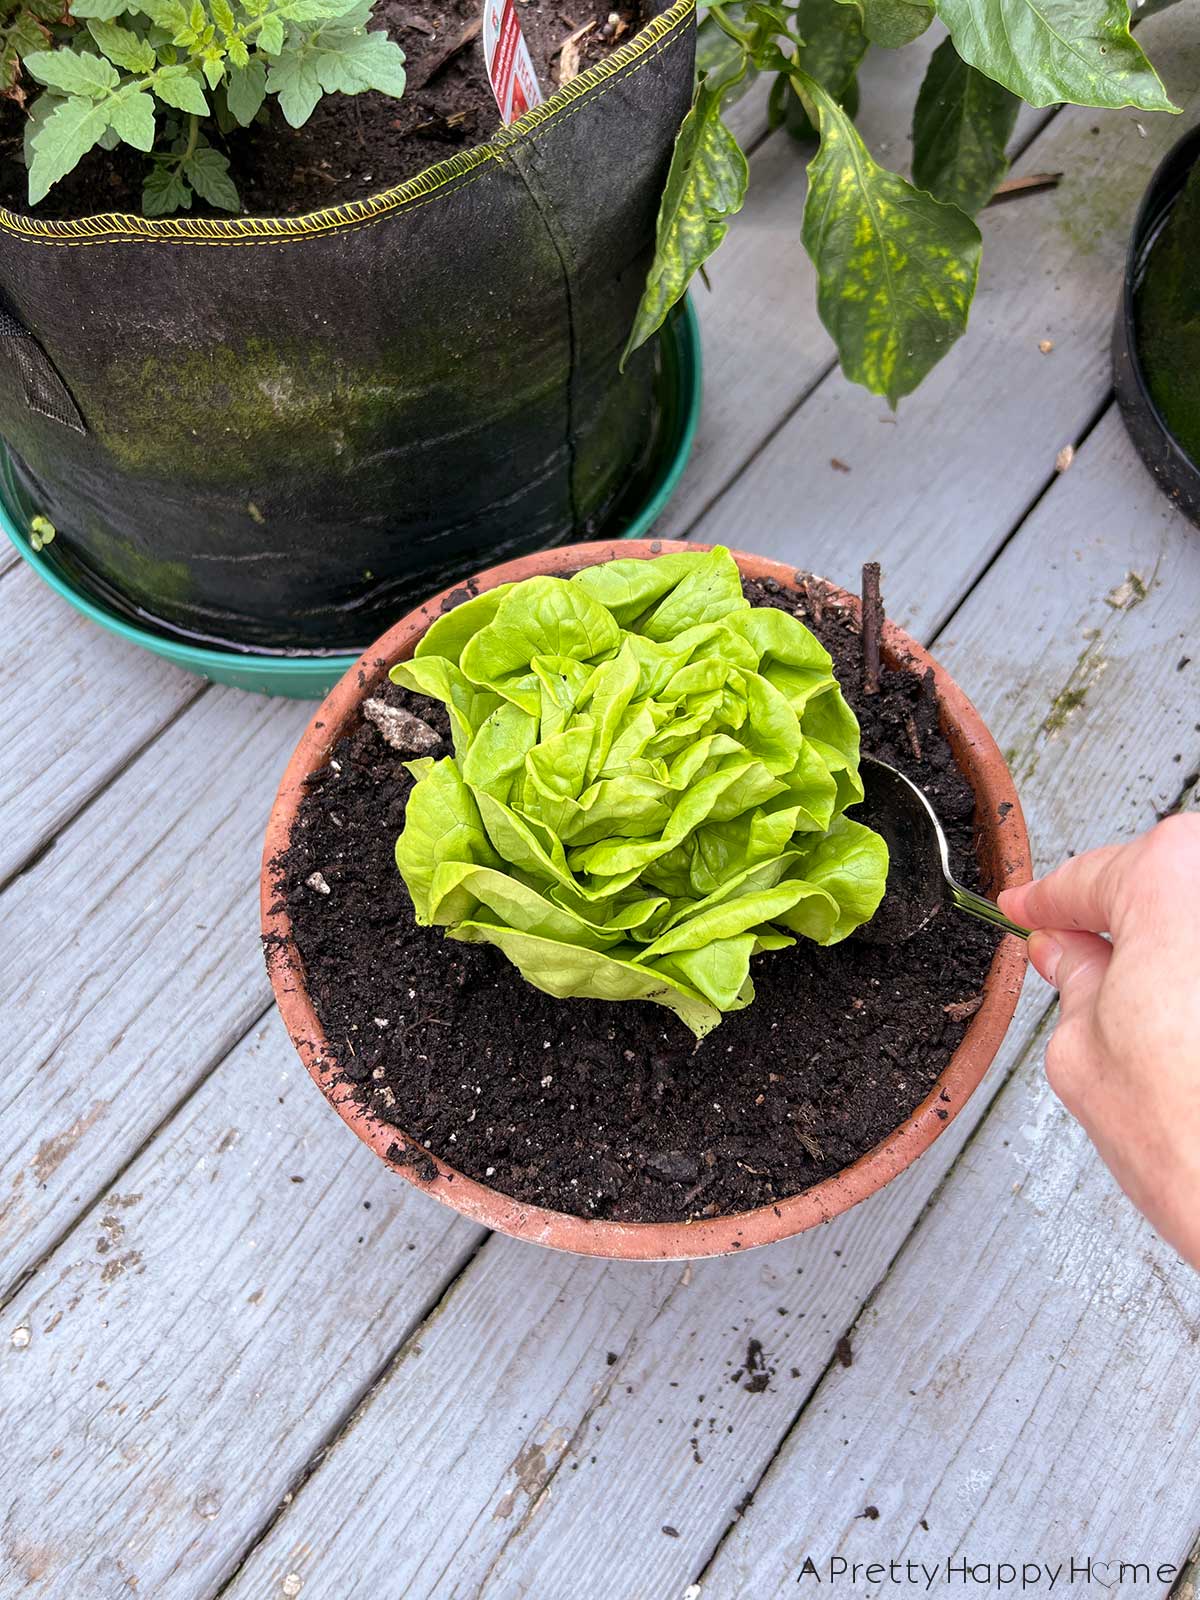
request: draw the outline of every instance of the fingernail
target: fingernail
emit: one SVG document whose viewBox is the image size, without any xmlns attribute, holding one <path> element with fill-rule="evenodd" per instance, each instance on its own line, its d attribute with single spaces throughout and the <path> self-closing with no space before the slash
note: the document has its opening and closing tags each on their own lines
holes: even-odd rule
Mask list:
<svg viewBox="0 0 1200 1600">
<path fill-rule="evenodd" d="M 1063 954 L 1062 946 L 1050 935 L 1040 931 L 1032 933 L 1028 942 L 1028 951 L 1031 962 L 1040 975 L 1049 983 L 1054 984 L 1057 970 Z"/>
</svg>

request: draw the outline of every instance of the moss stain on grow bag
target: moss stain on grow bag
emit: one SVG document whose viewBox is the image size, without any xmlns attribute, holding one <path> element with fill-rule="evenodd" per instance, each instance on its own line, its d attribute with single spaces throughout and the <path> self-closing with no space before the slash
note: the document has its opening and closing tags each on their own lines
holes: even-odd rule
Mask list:
<svg viewBox="0 0 1200 1600">
<path fill-rule="evenodd" d="M 1135 299 L 1138 347 L 1151 395 L 1164 420 L 1193 461 L 1200 465 L 1200 164 L 1193 167 L 1186 183 L 1149 250 Z"/>
</svg>

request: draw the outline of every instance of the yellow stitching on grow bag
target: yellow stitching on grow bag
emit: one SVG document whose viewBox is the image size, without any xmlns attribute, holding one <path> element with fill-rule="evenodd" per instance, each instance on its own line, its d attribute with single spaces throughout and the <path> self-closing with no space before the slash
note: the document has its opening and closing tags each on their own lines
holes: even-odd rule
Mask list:
<svg viewBox="0 0 1200 1600">
<path fill-rule="evenodd" d="M 491 141 L 437 163 L 415 177 L 365 200 L 347 203 L 294 218 L 201 219 L 179 218 L 149 219 L 132 214 L 106 213 L 72 221 L 32 218 L 0 207 L 0 231 L 29 242 L 63 246 L 124 242 L 141 242 L 232 246 L 271 243 L 360 229 L 399 211 L 413 210 L 467 186 L 486 173 L 488 162 L 503 161 L 505 149 L 524 138 L 539 139 L 557 119 L 566 120 L 584 107 L 574 104 L 582 99 L 597 100 L 622 81 L 634 76 L 685 33 L 694 16 L 697 0 L 675 0 L 671 7 L 649 23 L 636 37 L 556 91 L 553 96 L 495 135 Z"/>
</svg>

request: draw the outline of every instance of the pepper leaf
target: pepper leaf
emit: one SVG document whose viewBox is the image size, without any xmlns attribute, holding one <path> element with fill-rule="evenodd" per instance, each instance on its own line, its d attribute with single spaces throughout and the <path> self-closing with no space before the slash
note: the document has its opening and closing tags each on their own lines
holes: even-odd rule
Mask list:
<svg viewBox="0 0 1200 1600">
<path fill-rule="evenodd" d="M 658 330 L 672 306 L 681 298 L 695 272 L 720 244 L 728 231 L 728 218 L 742 208 L 748 179 L 748 164 L 734 136 L 721 119 L 721 104 L 729 86 L 728 79 L 713 89 L 706 78 L 697 85 L 693 104 L 678 134 L 658 214 L 655 255 L 622 360 L 622 368 L 630 355 Z"/>
<path fill-rule="evenodd" d="M 913 176 L 915 184 L 943 202 L 954 204 L 971 216 L 987 203 L 1008 167 L 1006 148 L 1014 129 L 1020 102 L 1008 90 L 963 61 L 948 38 L 935 50 L 921 86 L 915 108 L 913 126 Z"/>
<path fill-rule="evenodd" d="M 827 0 L 799 0 L 795 13 L 796 28 L 804 42 L 799 61 L 803 69 L 839 101 L 843 98 L 867 49 L 868 43 L 858 7 L 846 4 L 830 5 Z"/>
<path fill-rule="evenodd" d="M 961 58 L 1035 107 L 1064 102 L 1111 108 L 1131 106 L 1146 110 L 1176 111 L 1157 74 L 1130 33 L 1128 0 L 937 0 L 937 9 Z"/>
<path fill-rule="evenodd" d="M 748 63 L 741 72 L 746 48 L 722 29 L 711 14 L 706 14 L 699 22 L 696 34 L 696 78 L 706 77 L 711 81 L 730 79 L 730 88 L 727 98 L 731 104 L 744 95 L 758 76 L 757 68 Z M 739 25 L 743 20 L 744 6 L 738 0 L 722 6 L 723 14 Z"/>
<path fill-rule="evenodd" d="M 955 207 L 943 204 L 874 162 L 844 111 L 822 87 L 804 73 L 792 74 L 817 109 L 822 143 L 809 165 L 809 190 L 804 213 L 803 242 L 819 273 L 818 308 L 822 321 L 835 340 L 845 375 L 895 404 L 912 391 L 965 330 L 978 273 L 981 239 L 975 223 Z"/>
<path fill-rule="evenodd" d="M 886 48 L 900 48 L 910 43 L 926 31 L 933 21 L 934 11 L 932 0 L 839 0 L 857 11 L 861 19 L 863 31 L 870 42 Z"/>
</svg>

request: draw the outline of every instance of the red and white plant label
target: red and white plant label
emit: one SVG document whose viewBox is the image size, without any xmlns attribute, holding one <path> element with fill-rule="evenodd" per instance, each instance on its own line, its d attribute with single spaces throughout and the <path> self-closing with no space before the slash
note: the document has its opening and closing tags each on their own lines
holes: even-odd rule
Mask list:
<svg viewBox="0 0 1200 1600">
<path fill-rule="evenodd" d="M 484 0 L 482 36 L 487 74 L 504 124 L 509 125 L 532 107 L 542 103 L 543 98 L 517 15 L 515 0 Z"/>
</svg>

